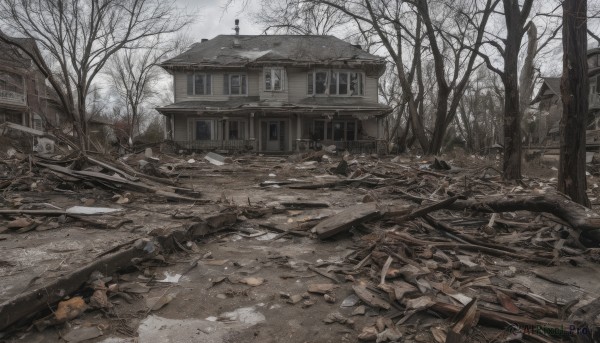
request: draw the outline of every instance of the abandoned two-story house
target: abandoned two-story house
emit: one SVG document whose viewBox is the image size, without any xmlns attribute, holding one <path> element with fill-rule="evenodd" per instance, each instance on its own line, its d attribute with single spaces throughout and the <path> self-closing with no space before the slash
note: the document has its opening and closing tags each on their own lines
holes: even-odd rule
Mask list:
<svg viewBox="0 0 600 343">
<path fill-rule="evenodd" d="M 373 152 L 383 149 L 383 119 L 391 111 L 389 107 L 378 103 L 378 79 L 385 71 L 385 60 L 368 53 L 357 47 L 332 36 L 273 35 L 220 35 L 210 40 L 204 39 L 185 52 L 160 64 L 173 76 L 174 103 L 156 109 L 166 117 L 166 129 L 170 138 L 182 148 L 192 150 L 231 149 L 235 150 L 250 149 L 260 152 L 284 152 L 301 151 L 322 145 L 335 145 L 339 149 L 364 152 Z"/>
<path fill-rule="evenodd" d="M 48 125 L 56 127 L 65 121 L 64 116 L 52 91 L 46 85 L 44 76 L 26 54 L 18 48 L 0 42 L 0 123 L 11 122 L 41 130 Z M 37 49 L 34 39 L 20 38 L 12 38 L 28 49 Z"/>
<path fill-rule="evenodd" d="M 539 103 L 538 109 L 543 115 L 539 124 L 543 131 L 540 136 L 547 134 L 549 139 L 555 141 L 559 140 L 559 124 L 562 113 L 562 106 L 560 85 L 561 81 L 561 77 L 544 77 L 543 82 L 532 104 Z M 589 86 L 588 121 L 587 130 L 594 131 L 600 129 L 600 48 L 594 48 L 587 51 Z M 588 132 L 588 140 L 592 139 L 590 132 Z"/>
</svg>

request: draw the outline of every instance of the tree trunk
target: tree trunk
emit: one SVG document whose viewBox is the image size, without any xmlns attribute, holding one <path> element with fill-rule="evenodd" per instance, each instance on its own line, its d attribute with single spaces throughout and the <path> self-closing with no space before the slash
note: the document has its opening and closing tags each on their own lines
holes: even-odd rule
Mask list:
<svg viewBox="0 0 600 343">
<path fill-rule="evenodd" d="M 590 208 L 590 203 L 586 193 L 587 187 L 585 171 L 586 145 L 586 119 L 588 111 L 588 100 L 589 86 L 587 56 L 587 25 L 586 21 L 587 11 L 587 0 L 563 0 L 563 72 L 561 80 L 561 93 L 563 105 L 563 113 L 560 125 L 561 132 L 560 143 L 560 157 L 558 181 L 558 190 L 570 196 L 573 201 Z"/>
<path fill-rule="evenodd" d="M 438 99 L 437 100 L 436 118 L 433 132 L 428 152 L 430 154 L 435 155 L 440 153 L 447 128 L 446 122 L 446 118 L 448 110 L 448 105 L 449 89 L 446 88 L 442 90 L 440 86 L 437 95 Z"/>
<path fill-rule="evenodd" d="M 521 39 L 520 28 L 521 28 L 519 7 L 518 2 L 505 0 L 505 16 L 507 32 L 504 61 L 505 63 L 504 72 L 502 79 L 505 90 L 504 138 L 503 178 L 506 180 L 517 180 L 521 179 L 521 131 L 520 127 L 521 119 L 519 104 L 518 65 L 518 57 Z"/>
</svg>

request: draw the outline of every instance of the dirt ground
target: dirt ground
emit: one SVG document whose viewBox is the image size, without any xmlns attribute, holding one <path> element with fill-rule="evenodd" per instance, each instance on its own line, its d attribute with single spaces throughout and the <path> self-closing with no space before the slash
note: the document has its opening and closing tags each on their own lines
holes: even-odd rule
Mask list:
<svg viewBox="0 0 600 343">
<path fill-rule="evenodd" d="M 373 190 L 360 185 L 320 189 L 292 189 L 276 183 L 260 185 L 266 181 L 309 180 L 313 182 L 327 182 L 346 178 L 331 173 L 341 160 L 340 156 L 314 163 L 290 162 L 286 156 L 248 156 L 235 156 L 233 163 L 215 167 L 197 156 L 187 156 L 197 168 L 184 168 L 185 176 L 179 179 L 182 185 L 198 190 L 207 201 L 203 204 L 170 202 L 132 193 L 130 203 L 116 204 L 112 198 L 114 193 L 98 188 L 79 189 L 75 191 L 40 190 L 42 183 L 34 190 L 4 193 L 4 203 L 36 204 L 47 203 L 60 208 L 92 203 L 96 206 L 123 209 L 115 214 L 102 216 L 109 222 L 122 224 L 116 229 L 104 229 L 64 219 L 56 225 L 41 225 L 35 230 L 24 233 L 7 232 L 0 234 L 0 303 L 64 275 L 69 271 L 93 261 L 104 251 L 139 238 L 146 238 L 158 229 L 167 232 L 190 226 L 189 217 L 176 214 L 202 216 L 214 214 L 236 206 L 251 206 L 280 209 L 265 217 L 253 218 L 241 217 L 233 226 L 186 245 L 185 250 L 163 255 L 161 260 L 148 261 L 114 278 L 133 287 L 126 295 L 109 297 L 112 307 L 99 310 L 89 310 L 67 323 L 38 330 L 33 325 L 22 325 L 8 329 L 0 339 L 4 342 L 188 342 L 234 343 L 239 342 L 358 342 L 358 335 L 364 327 L 375 324 L 380 315 L 398 319 L 398 314 L 367 306 L 357 298 L 352 288 L 353 281 L 378 277 L 374 269 L 354 269 L 347 261 L 359 248 L 357 241 L 371 229 L 383 229 L 377 225 L 355 228 L 332 239 L 319 240 L 309 236 L 284 235 L 264 227 L 264 223 L 297 228 L 315 218 L 330 216 L 345 208 L 374 198 L 381 205 L 411 204 L 407 199 L 379 196 Z M 600 295 L 600 266 L 585 259 L 576 259 L 576 265 L 565 262 L 550 267 L 507 258 L 493 257 L 486 260 L 488 271 L 499 274 L 509 269 L 514 273 L 503 278 L 544 298 L 567 303 L 573 300 L 590 303 Z M 446 322 L 448 318 L 422 311 L 398 327 L 405 342 L 426 342 L 435 341 L 427 329 Z M 466 156 L 448 156 L 447 161 L 459 170 L 494 166 L 497 161 Z M 471 341 L 506 341 L 507 333 L 479 325 L 470 336 Z M 327 202 L 331 207 L 314 209 L 281 209 L 282 202 Z M 306 292 L 311 284 L 335 284 L 334 290 L 325 295 Z M 548 165 L 536 164 L 529 172 L 551 180 L 553 171 Z M 358 164 L 376 168 L 380 158 L 365 155 L 354 157 Z M 348 322 L 325 323 L 324 319 L 338 311 Z M 397 163 L 418 166 L 419 158 L 404 155 Z M 561 285 L 538 278 L 536 274 L 548 275 L 565 282 Z M 590 196 L 595 200 L 597 180 L 590 175 Z M 168 303 L 155 310 L 148 308 L 166 298 Z M 256 285 L 243 284 L 244 279 L 254 280 Z M 328 271 L 327 278 L 314 270 Z M 332 282 L 333 274 L 339 283 Z"/>
</svg>

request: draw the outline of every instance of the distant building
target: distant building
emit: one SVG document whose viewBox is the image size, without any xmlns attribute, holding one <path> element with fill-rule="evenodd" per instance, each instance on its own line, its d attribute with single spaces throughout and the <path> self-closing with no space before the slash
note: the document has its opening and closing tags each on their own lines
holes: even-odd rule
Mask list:
<svg viewBox="0 0 600 343">
<path fill-rule="evenodd" d="M 392 109 L 378 102 L 378 79 L 385 70 L 385 59 L 365 52 L 361 48 L 331 36 L 269 35 L 221 35 L 193 45 L 189 50 L 160 64 L 173 76 L 175 103 L 156 109 L 167 118 L 166 127 L 171 139 L 185 149 L 248 148 L 260 152 L 283 152 L 302 151 L 318 145 L 335 145 L 340 149 L 377 152 L 378 147 L 385 149 L 383 142 L 383 119 Z"/>
<path fill-rule="evenodd" d="M 541 125 L 543 125 L 547 128 L 546 133 L 548 139 L 555 141 L 559 139 L 559 127 L 563 109 L 562 106 L 560 86 L 561 82 L 561 77 L 544 77 L 542 85 L 532 103 L 533 104 L 539 103 L 538 108 L 543 117 Z M 589 106 L 587 130 L 596 130 L 600 129 L 600 48 L 589 49 L 587 53 L 589 84 Z"/>
<path fill-rule="evenodd" d="M 18 48 L 0 42 L 0 123 L 7 121 L 37 129 L 42 130 L 48 125 L 57 127 L 67 121 L 53 91 L 46 86 L 45 77 L 26 54 Z M 26 38 L 11 38 L 18 42 L 31 51 L 38 48 L 34 40 Z"/>
</svg>

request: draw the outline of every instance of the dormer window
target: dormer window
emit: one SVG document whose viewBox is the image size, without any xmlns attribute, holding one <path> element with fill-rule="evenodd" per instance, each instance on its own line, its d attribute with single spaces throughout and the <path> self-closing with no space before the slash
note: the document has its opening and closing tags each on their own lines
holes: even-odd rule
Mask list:
<svg viewBox="0 0 600 343">
<path fill-rule="evenodd" d="M 187 75 L 187 95 L 208 95 L 212 94 L 212 78 L 210 74 L 195 73 L 191 73 Z"/>
<path fill-rule="evenodd" d="M 264 68 L 264 91 L 280 91 L 284 90 L 284 68 Z"/>
<path fill-rule="evenodd" d="M 364 95 L 363 78 L 363 74 L 359 72 L 341 71 L 316 71 L 308 73 L 308 84 L 307 93 L 310 95 L 329 95 L 352 96 L 360 96 Z"/>
</svg>

